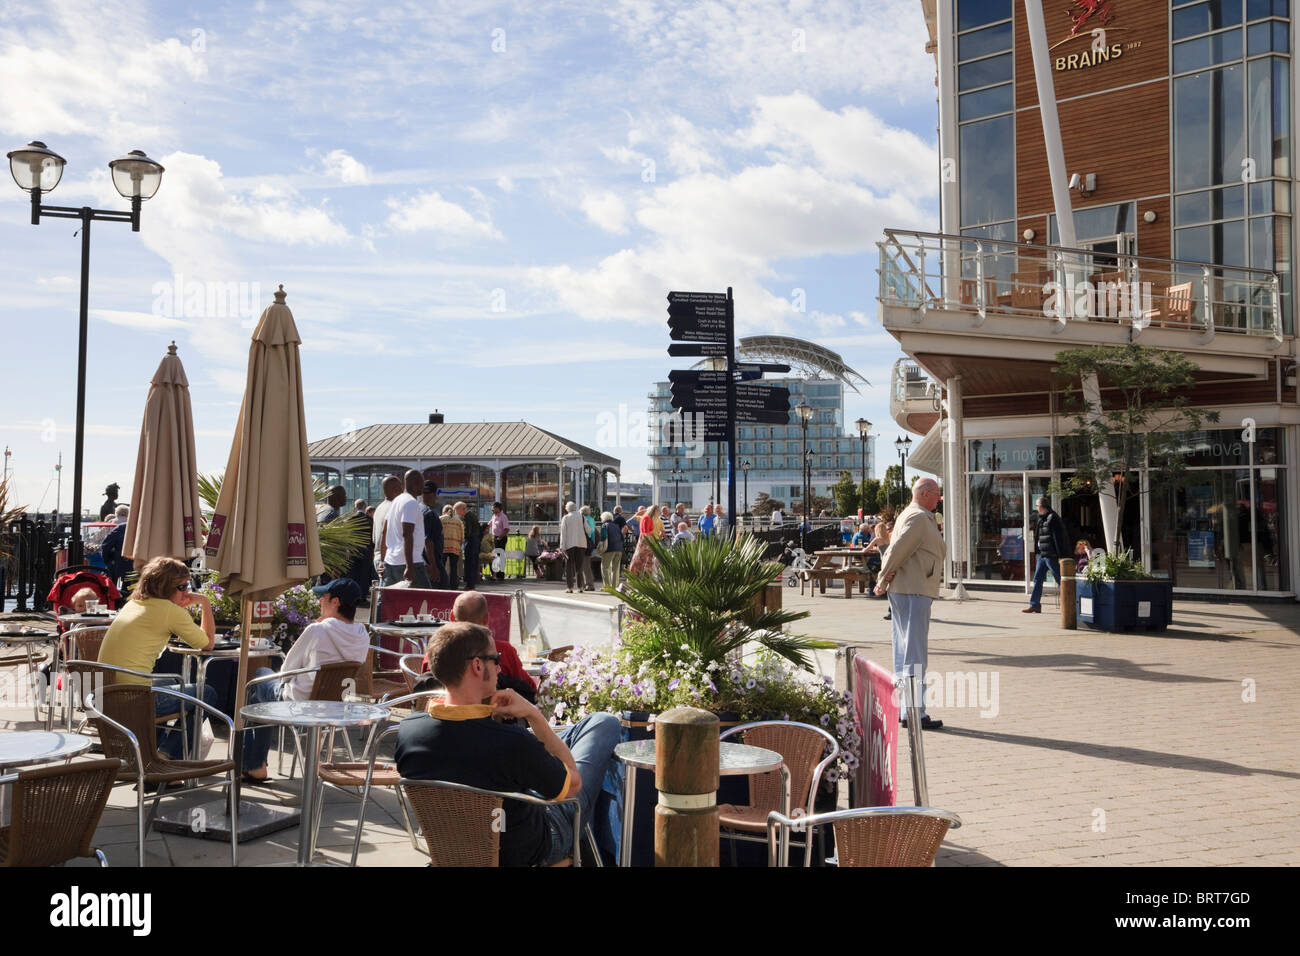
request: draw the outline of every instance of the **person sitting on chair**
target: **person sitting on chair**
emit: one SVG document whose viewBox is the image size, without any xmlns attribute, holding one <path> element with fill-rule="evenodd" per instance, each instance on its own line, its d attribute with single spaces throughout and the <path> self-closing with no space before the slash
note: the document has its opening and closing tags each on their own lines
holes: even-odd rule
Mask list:
<svg viewBox="0 0 1300 956">
<path fill-rule="evenodd" d="M 210 652 L 215 642 L 215 620 L 208 596 L 190 591 L 191 571 L 185 564 L 173 558 L 157 557 L 148 562 L 142 570 L 134 593 L 109 626 L 99 652 L 98 662 L 147 674 L 152 673 L 156 661 L 173 635 L 194 648 Z M 160 750 L 172 759 L 181 759 L 184 744 L 180 734 L 162 727 L 159 731 L 158 743 Z M 168 694 L 154 694 L 155 713 L 160 717 L 180 710 L 178 699 Z M 115 673 L 113 681 L 119 684 L 150 685 L 150 678 Z M 219 694 L 210 682 L 204 689 L 204 702 L 215 708 L 219 706 Z M 187 720 L 197 736 L 199 725 L 193 719 L 194 705 L 185 703 Z M 174 689 L 190 696 L 196 696 L 197 684 L 185 684 Z M 196 605 L 200 606 L 202 624 L 195 624 L 187 608 Z"/>
<path fill-rule="evenodd" d="M 533 678 L 527 673 L 517 652 L 508 640 L 497 640 L 493 640 L 501 657 L 498 689 L 514 689 L 531 702 L 535 702 L 537 685 Z M 486 598 L 479 591 L 465 591 L 455 599 L 451 612 L 451 621 L 477 624 L 490 629 L 488 621 L 489 616 Z M 422 670 L 430 670 L 430 657 L 427 651 L 422 664 Z"/>
<path fill-rule="evenodd" d="M 428 712 L 408 716 L 400 725 L 395 753 L 398 770 L 403 778 L 444 781 L 504 792 L 535 792 L 544 799 L 579 798 L 583 821 L 591 821 L 622 732 L 618 719 L 610 713 L 592 714 L 557 734 L 540 710 L 512 690 L 496 690 L 500 658 L 488 628 L 456 621 L 441 628 L 431 640 L 429 654 L 434 676 L 446 687 L 446 704 L 431 703 Z M 530 866 L 555 864 L 570 855 L 574 841 L 574 818 L 572 806 L 539 806 L 506 800 L 503 807 L 507 824 L 500 832 L 499 859 L 502 866 Z M 522 718 L 529 727 L 502 725 L 496 718 Z"/>
<path fill-rule="evenodd" d="M 337 578 L 327 584 L 312 589 L 320 598 L 322 617 L 304 629 L 283 660 L 282 671 L 316 667 L 329 663 L 349 661 L 364 662 L 371 644 L 365 626 L 355 620 L 356 608 L 366 596 L 358 584 L 350 578 Z M 268 780 L 267 759 L 270 747 L 272 727 L 267 726 L 245 732 L 243 778 L 246 783 L 263 784 Z M 306 672 L 281 682 L 271 681 L 255 685 L 250 690 L 248 703 L 261 703 L 279 700 L 309 700 L 316 674 Z M 254 677 L 271 676 L 277 672 L 265 667 L 258 670 Z"/>
</svg>

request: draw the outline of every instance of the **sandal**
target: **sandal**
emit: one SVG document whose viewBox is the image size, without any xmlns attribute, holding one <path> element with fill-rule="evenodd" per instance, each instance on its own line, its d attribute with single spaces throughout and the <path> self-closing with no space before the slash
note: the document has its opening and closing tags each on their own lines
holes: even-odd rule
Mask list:
<svg viewBox="0 0 1300 956">
<path fill-rule="evenodd" d="M 248 773 L 241 774 L 241 782 L 245 784 L 256 786 L 270 786 L 273 782 L 269 776 L 265 777 L 255 777 Z"/>
</svg>

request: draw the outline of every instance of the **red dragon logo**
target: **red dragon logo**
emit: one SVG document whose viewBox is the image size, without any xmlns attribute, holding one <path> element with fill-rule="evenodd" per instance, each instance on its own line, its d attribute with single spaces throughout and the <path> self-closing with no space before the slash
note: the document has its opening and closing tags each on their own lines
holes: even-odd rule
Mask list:
<svg viewBox="0 0 1300 956">
<path fill-rule="evenodd" d="M 1079 35 L 1082 30 L 1093 21 L 1097 21 L 1098 26 L 1107 26 L 1115 16 L 1109 0 L 1073 0 L 1073 9 L 1065 11 L 1074 25 L 1067 38 L 1073 38 Z"/>
</svg>

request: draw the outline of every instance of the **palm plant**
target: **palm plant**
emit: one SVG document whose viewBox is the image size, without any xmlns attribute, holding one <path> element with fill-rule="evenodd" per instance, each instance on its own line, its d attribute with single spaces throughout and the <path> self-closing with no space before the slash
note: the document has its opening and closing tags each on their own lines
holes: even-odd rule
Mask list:
<svg viewBox="0 0 1300 956">
<path fill-rule="evenodd" d="M 813 670 L 808 650 L 834 648 L 833 642 L 783 632 L 783 627 L 810 616 L 808 611 L 780 610 L 755 611 L 757 597 L 784 569 L 780 562 L 763 560 L 765 542 L 746 534 L 737 541 L 724 536 L 704 536 L 671 548 L 653 539 L 646 539 L 659 564 L 654 574 L 627 574 L 622 591 L 604 590 L 621 598 L 651 626 L 638 629 L 637 653 L 648 658 L 665 652 L 672 656 L 685 644 L 706 663 L 719 662 L 751 640 L 807 670 Z"/>
<path fill-rule="evenodd" d="M 11 552 L 12 540 L 6 529 L 14 522 L 20 519 L 26 510 L 23 506 L 11 508 L 9 504 L 10 488 L 9 478 L 0 481 L 0 564 L 7 563 L 12 556 Z"/>
<path fill-rule="evenodd" d="M 370 547 L 371 541 L 364 521 L 359 514 L 352 512 L 326 524 L 318 525 L 317 530 L 320 544 L 321 558 L 327 576 L 333 578 L 345 574 L 353 562 L 358 551 Z M 206 536 L 208 520 L 219 499 L 222 483 L 222 475 L 213 474 L 198 476 L 199 494 L 205 508 L 204 521 L 204 532 Z M 313 490 L 317 504 L 324 503 L 329 489 L 321 482 L 315 482 Z"/>
</svg>

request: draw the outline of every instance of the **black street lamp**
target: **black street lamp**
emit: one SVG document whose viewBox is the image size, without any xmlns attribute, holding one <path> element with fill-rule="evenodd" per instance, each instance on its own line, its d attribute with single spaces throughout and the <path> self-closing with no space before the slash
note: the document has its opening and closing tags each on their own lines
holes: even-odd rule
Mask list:
<svg viewBox="0 0 1300 956">
<path fill-rule="evenodd" d="M 743 513 L 747 518 L 749 515 L 749 507 L 747 485 L 748 477 L 748 473 L 751 467 L 751 462 L 747 459 L 740 462 L 740 467 L 742 471 L 744 480 L 744 506 Z"/>
<path fill-rule="evenodd" d="M 900 482 L 899 486 L 900 496 L 900 508 L 906 506 L 907 488 L 905 475 L 906 459 L 910 452 L 911 441 L 910 436 L 906 438 L 900 437 L 896 440 L 895 445 L 898 452 L 900 467 Z"/>
<path fill-rule="evenodd" d="M 675 460 L 674 467 L 671 477 L 674 482 L 674 499 L 673 497 L 674 506 L 680 502 L 679 487 L 680 482 L 683 477 L 683 473 L 681 472 L 679 460 Z"/>
<path fill-rule="evenodd" d="M 809 511 L 808 499 L 809 495 L 808 452 L 807 444 L 809 423 L 814 413 L 813 408 L 805 402 L 801 402 L 795 409 L 801 424 L 803 440 L 802 470 L 803 492 L 803 520 L 800 526 L 800 548 L 804 547 L 804 537 Z"/>
<path fill-rule="evenodd" d="M 42 194 L 53 191 L 61 179 L 66 160 L 39 141 L 32 141 L 28 146 L 8 152 L 12 176 L 19 188 L 31 194 L 31 224 L 38 225 L 43 217 L 77 219 L 81 221 L 80 311 L 71 539 L 68 546 L 68 565 L 82 564 L 81 508 L 88 315 L 90 225 L 93 220 L 129 222 L 134 232 L 139 232 L 141 203 L 157 194 L 164 168 L 139 149 L 109 163 L 113 183 L 118 192 L 132 203 L 130 212 L 44 205 L 41 201 Z"/>
<path fill-rule="evenodd" d="M 866 455 L 866 445 L 872 423 L 864 418 L 860 418 L 855 423 L 860 435 L 862 451 L 862 482 L 860 488 L 860 506 L 864 519 L 866 515 L 865 502 L 865 484 L 867 476 Z"/>
</svg>

